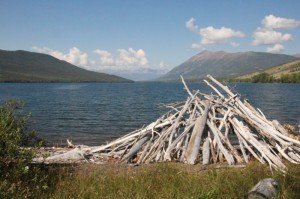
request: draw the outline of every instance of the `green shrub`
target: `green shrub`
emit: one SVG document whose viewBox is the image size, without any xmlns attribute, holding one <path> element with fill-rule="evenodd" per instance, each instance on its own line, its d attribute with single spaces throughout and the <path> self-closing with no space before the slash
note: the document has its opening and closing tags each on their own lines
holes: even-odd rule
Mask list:
<svg viewBox="0 0 300 199">
<path fill-rule="evenodd" d="M 23 108 L 24 104 L 22 101 L 10 100 L 9 101 L 0 106 L 0 198 L 27 198 L 33 195 L 33 193 L 40 189 L 45 188 L 43 184 L 46 178 L 41 173 L 39 168 L 30 164 L 31 161 L 35 154 L 37 147 L 41 145 L 42 141 L 38 139 L 34 131 L 29 130 L 26 124 L 30 114 L 23 116 Z"/>
<path fill-rule="evenodd" d="M 273 76 L 270 75 L 266 73 L 261 73 L 259 74 L 258 74 L 252 77 L 252 82 L 255 83 L 270 83 L 275 81 L 273 77 Z"/>
</svg>

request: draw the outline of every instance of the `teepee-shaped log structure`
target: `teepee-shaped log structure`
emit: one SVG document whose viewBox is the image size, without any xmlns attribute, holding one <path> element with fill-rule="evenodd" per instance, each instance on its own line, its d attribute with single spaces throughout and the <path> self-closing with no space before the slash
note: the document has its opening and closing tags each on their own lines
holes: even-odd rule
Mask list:
<svg viewBox="0 0 300 199">
<path fill-rule="evenodd" d="M 187 101 L 165 105 L 171 109 L 154 122 L 143 128 L 130 133 L 105 145 L 97 147 L 82 147 L 73 151 L 82 155 L 78 156 L 90 160 L 94 157 L 110 157 L 124 163 L 131 162 L 140 164 L 153 162 L 176 161 L 191 164 L 201 163 L 202 164 L 210 164 L 225 161 L 230 165 L 248 163 L 251 157 L 255 158 L 263 164 L 267 163 L 272 168 L 284 171 L 286 167 L 283 163 L 283 159 L 296 164 L 300 163 L 300 141 L 296 139 L 289 137 L 289 133 L 280 125 L 278 121 L 269 121 L 259 109 L 256 110 L 248 101 L 241 102 L 239 94 L 233 93 L 228 87 L 223 85 L 211 76 L 207 75 L 209 81 L 204 80 L 207 85 L 213 90 L 212 94 L 204 94 L 199 91 L 190 91 L 182 77 L 182 80 L 188 95 Z M 62 154 L 50 157 L 44 161 L 53 161 L 57 158 L 61 160 L 61 158 L 72 159 L 66 154 Z"/>
</svg>

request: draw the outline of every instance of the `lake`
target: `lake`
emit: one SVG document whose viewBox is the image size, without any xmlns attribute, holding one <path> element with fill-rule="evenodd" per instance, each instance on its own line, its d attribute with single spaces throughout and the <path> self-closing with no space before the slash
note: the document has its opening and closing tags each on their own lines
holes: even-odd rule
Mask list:
<svg viewBox="0 0 300 199">
<path fill-rule="evenodd" d="M 167 103 L 179 101 L 185 101 L 188 95 L 184 89 L 182 83 L 141 83 L 136 83 L 0 83 L 0 100 L 1 104 L 11 98 L 24 100 L 25 104 L 25 111 L 31 112 L 30 125 L 37 131 L 40 136 L 46 139 L 49 145 L 62 144 L 66 144 L 66 138 L 72 139 L 74 144 L 99 145 L 137 129 L 154 121 L 168 109 L 161 107 L 161 103 Z M 256 107 L 263 111 L 268 119 L 276 119 L 280 122 L 295 125 L 299 124 L 300 118 L 300 84 L 260 84 L 238 83 L 229 85 L 244 98 L 246 98 Z M 198 89 L 203 93 L 211 93 L 212 91 L 206 84 L 200 83 L 188 84 L 191 89 Z"/>
</svg>

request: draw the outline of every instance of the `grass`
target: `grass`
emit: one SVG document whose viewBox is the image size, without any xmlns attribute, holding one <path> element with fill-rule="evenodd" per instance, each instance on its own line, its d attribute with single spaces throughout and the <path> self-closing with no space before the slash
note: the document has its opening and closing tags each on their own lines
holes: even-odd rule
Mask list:
<svg viewBox="0 0 300 199">
<path fill-rule="evenodd" d="M 198 165 L 193 166 L 173 163 L 164 163 L 145 165 L 137 167 L 133 167 L 116 165 L 81 165 L 70 171 L 70 168 L 60 168 L 57 179 L 50 185 L 47 192 L 42 193 L 39 197 L 46 198 L 101 198 L 105 199 L 116 198 L 173 198 L 194 198 L 198 199 L 211 198 L 243 198 L 246 193 L 259 181 L 264 178 L 271 177 L 279 181 L 281 186 L 278 198 L 300 198 L 300 166 L 294 165 L 289 166 L 289 171 L 285 176 L 275 171 L 271 172 L 268 167 L 255 162 L 251 162 L 246 168 L 221 168 L 217 169 L 209 168 Z"/>
<path fill-rule="evenodd" d="M 235 80 L 242 81 L 251 81 L 254 77 L 263 73 L 268 74 L 266 75 L 272 76 L 274 80 L 278 80 L 278 81 L 283 77 L 288 75 L 292 76 L 293 75 L 299 75 L 300 67 L 300 60 L 296 60 L 278 66 L 272 67 L 268 69 L 262 70 L 236 77 L 232 80 L 230 81 L 237 81 Z"/>
</svg>

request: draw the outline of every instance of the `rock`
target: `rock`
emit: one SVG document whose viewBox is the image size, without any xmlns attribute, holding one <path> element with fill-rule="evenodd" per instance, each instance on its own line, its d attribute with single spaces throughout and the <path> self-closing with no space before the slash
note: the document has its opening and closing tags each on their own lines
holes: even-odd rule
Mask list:
<svg viewBox="0 0 300 199">
<path fill-rule="evenodd" d="M 277 194 L 279 190 L 279 182 L 271 178 L 265 178 L 257 183 L 247 194 L 246 197 L 248 199 L 269 199 L 274 198 Z"/>
</svg>

